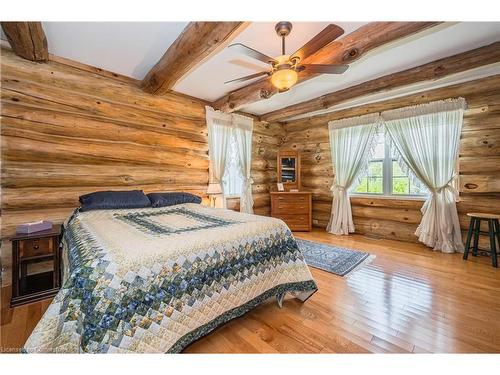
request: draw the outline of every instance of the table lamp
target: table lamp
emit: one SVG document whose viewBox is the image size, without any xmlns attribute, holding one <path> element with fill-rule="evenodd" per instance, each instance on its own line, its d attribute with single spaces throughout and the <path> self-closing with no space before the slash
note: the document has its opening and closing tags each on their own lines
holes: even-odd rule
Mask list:
<svg viewBox="0 0 500 375">
<path fill-rule="evenodd" d="M 215 204 L 216 196 L 222 194 L 222 188 L 220 183 L 209 183 L 207 191 L 207 194 L 210 198 L 210 205 L 211 207 L 215 207 Z"/>
</svg>

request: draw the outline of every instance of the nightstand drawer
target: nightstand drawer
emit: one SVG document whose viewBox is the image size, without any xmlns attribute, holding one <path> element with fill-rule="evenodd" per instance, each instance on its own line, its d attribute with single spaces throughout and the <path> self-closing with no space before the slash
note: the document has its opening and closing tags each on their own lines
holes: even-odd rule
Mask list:
<svg viewBox="0 0 500 375">
<path fill-rule="evenodd" d="M 55 245 L 53 237 L 46 237 L 44 238 L 40 238 L 28 239 L 19 241 L 19 257 L 21 260 L 27 258 L 35 257 L 45 255 L 51 255 L 54 253 Z"/>
</svg>

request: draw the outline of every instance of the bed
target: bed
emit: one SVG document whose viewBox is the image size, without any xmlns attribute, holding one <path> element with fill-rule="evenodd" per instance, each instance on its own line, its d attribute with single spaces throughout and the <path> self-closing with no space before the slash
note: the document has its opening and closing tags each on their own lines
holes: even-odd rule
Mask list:
<svg viewBox="0 0 500 375">
<path fill-rule="evenodd" d="M 77 212 L 64 224 L 63 245 L 63 286 L 24 345 L 23 352 L 146 353 L 174 353 L 182 351 L 189 344 L 230 320 L 240 316 L 270 298 L 277 298 L 280 307 L 286 292 L 304 301 L 318 289 L 289 229 L 281 220 L 208 207 L 198 204 L 189 203 L 160 208 L 114 209 Z"/>
</svg>

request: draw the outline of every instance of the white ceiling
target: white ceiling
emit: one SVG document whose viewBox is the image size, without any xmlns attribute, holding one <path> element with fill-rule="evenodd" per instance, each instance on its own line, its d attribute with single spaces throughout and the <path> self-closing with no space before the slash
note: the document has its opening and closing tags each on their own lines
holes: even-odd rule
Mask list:
<svg viewBox="0 0 500 375">
<path fill-rule="evenodd" d="M 186 26 L 188 22 L 43 22 L 43 27 L 48 41 L 49 53 L 74 60 L 137 79 L 142 79 L 151 68 L 157 62 Z"/>
<path fill-rule="evenodd" d="M 447 23 L 372 51 L 351 65 L 349 70 L 342 75 L 322 75 L 297 85 L 288 92 L 276 95 L 269 99 L 248 105 L 242 110 L 256 114 L 265 113 L 388 74 L 417 66 L 444 57 L 492 43 L 500 40 L 500 23 L 486 22 L 466 22 L 462 23 Z M 142 79 L 148 71 L 159 59 L 182 31 L 188 22 L 42 22 L 47 37 L 50 53 L 138 79 Z M 248 83 L 225 85 L 225 81 L 257 72 L 265 69 L 267 65 L 225 48 L 220 51 L 188 74 L 175 85 L 175 90 L 193 96 L 212 101 Z M 271 56 L 280 55 L 280 39 L 276 36 L 273 22 L 253 22 L 232 42 L 241 42 Z M 287 52 L 293 52 L 324 28 L 328 22 L 296 22 L 287 41 Z M 347 35 L 365 23 L 332 22 L 342 27 Z"/>
</svg>

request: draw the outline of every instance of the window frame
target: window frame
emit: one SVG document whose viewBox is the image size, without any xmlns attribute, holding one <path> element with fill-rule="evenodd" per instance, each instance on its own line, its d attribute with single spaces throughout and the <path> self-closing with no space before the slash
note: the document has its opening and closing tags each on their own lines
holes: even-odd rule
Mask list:
<svg viewBox="0 0 500 375">
<path fill-rule="evenodd" d="M 352 190 L 349 191 L 349 195 L 353 197 L 357 197 L 393 199 L 415 200 L 424 201 L 428 198 L 426 194 L 421 195 L 409 194 L 392 194 L 393 168 L 393 161 L 397 161 L 397 159 L 393 158 L 391 154 L 391 141 L 384 127 L 383 131 L 384 133 L 384 158 L 369 159 L 369 162 L 378 162 L 382 161 L 382 184 L 383 192 L 382 194 L 365 192 L 359 193 Z M 357 187 L 357 185 L 352 187 L 353 189 Z"/>
</svg>

